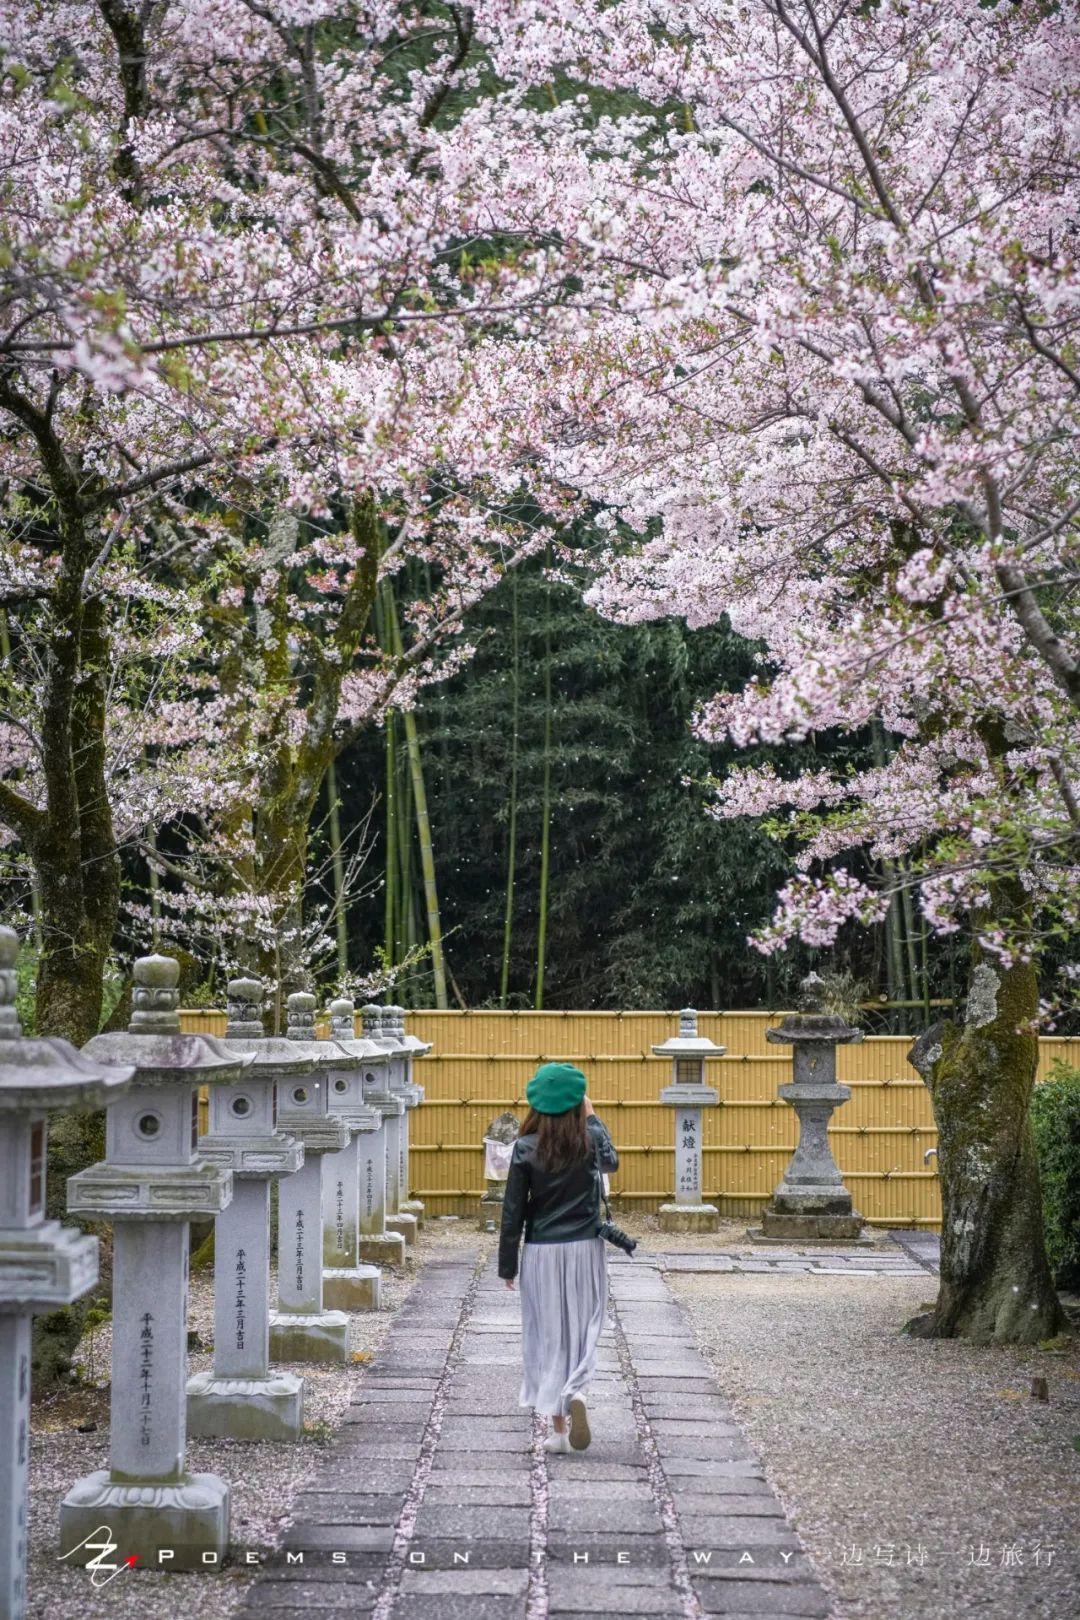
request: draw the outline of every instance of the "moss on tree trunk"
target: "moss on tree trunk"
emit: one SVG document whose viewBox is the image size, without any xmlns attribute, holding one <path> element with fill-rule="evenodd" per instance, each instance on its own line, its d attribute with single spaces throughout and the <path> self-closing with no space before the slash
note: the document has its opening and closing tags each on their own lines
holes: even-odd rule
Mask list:
<svg viewBox="0 0 1080 1620">
<path fill-rule="evenodd" d="M 932 1311 L 909 1322 L 908 1331 L 921 1338 L 958 1337 L 981 1343 L 1033 1343 L 1054 1336 L 1065 1324 L 1045 1251 L 1039 1174 L 1028 1112 L 1037 1066 L 1037 1036 L 1024 1030 L 1037 1013 L 1038 991 L 1035 969 L 1029 963 L 1003 968 L 975 946 L 964 1024 L 938 1023 L 913 1046 L 911 1060 L 927 1082 L 939 1134 L 938 1160 L 943 1208 L 939 1296 Z"/>
</svg>

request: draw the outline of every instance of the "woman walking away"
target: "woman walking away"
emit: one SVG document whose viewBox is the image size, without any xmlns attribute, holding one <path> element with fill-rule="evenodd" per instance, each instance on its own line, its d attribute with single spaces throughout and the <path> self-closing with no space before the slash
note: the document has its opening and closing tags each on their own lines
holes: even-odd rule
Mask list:
<svg viewBox="0 0 1080 1620">
<path fill-rule="evenodd" d="M 520 1267 L 524 1374 L 518 1403 L 552 1417 L 554 1431 L 544 1443 L 549 1453 L 586 1449 L 591 1439 L 584 1393 L 595 1369 L 597 1344 L 603 1326 L 607 1295 L 607 1264 L 605 1240 L 598 1236 L 601 1173 L 615 1171 L 619 1160 L 608 1133 L 586 1095 L 586 1078 L 580 1069 L 562 1062 L 541 1065 L 525 1088 L 530 1110 L 513 1151 L 505 1190 L 499 1246 L 499 1274 L 511 1290 L 518 1272 L 519 1244 L 524 1230 Z"/>
</svg>

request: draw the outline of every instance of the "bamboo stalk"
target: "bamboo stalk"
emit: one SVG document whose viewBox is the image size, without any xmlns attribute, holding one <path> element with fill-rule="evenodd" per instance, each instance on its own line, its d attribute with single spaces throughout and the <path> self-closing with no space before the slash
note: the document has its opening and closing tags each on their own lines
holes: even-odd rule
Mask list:
<svg viewBox="0 0 1080 1620">
<path fill-rule="evenodd" d="M 507 1004 L 512 934 L 516 856 L 518 798 L 520 700 L 520 659 L 518 577 L 515 569 L 512 578 L 512 705 L 511 760 L 505 905 L 502 960 L 500 982 L 500 1007 L 505 1008 Z"/>
</svg>

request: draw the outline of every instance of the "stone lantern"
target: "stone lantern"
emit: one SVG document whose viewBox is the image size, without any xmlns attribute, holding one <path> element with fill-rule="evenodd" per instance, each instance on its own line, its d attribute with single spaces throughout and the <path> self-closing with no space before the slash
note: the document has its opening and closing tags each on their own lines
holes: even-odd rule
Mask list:
<svg viewBox="0 0 1080 1620">
<path fill-rule="evenodd" d="M 702 1201 L 702 1109 L 719 1104 L 718 1092 L 704 1083 L 704 1063 L 721 1057 L 726 1049 L 697 1033 L 697 1012 L 690 1008 L 681 1010 L 679 1034 L 652 1048 L 654 1054 L 671 1058 L 673 1082 L 660 1092 L 661 1102 L 675 1109 L 675 1201 L 660 1206 L 660 1226 L 664 1231 L 717 1231 L 720 1217 L 716 1207 Z"/>
<path fill-rule="evenodd" d="M 325 1306 L 322 1261 L 322 1189 L 324 1156 L 347 1147 L 350 1127 L 332 1108 L 331 1079 L 352 1067 L 352 1059 L 333 1042 L 315 1040 L 315 996 L 301 991 L 287 997 L 287 1039 L 317 1066 L 310 1075 L 286 1084 L 278 1115 L 279 1128 L 301 1139 L 305 1149 L 304 1163 L 296 1173 L 283 1179 L 279 1188 L 278 1248 L 278 1308 L 270 1318 L 270 1354 L 274 1360 L 345 1363 L 348 1355 L 348 1318 L 344 1312 Z"/>
<path fill-rule="evenodd" d="M 27 1481 L 29 1456 L 32 1315 L 52 1312 L 74 1301 L 98 1281 L 98 1239 L 45 1218 L 47 1120 L 50 1113 L 82 1112 L 105 1106 L 128 1087 L 134 1069 L 93 1063 L 62 1038 L 24 1038 L 15 1008 L 18 938 L 14 930 L 0 926 L 0 1614 L 8 1620 L 22 1620 L 26 1602 Z"/>
<path fill-rule="evenodd" d="M 384 1013 L 384 1022 L 387 1012 L 392 1015 L 392 1033 L 405 1050 L 405 1085 L 406 1111 L 401 1120 L 399 1149 L 400 1181 L 399 1209 L 401 1213 L 415 1215 L 419 1231 L 423 1228 L 424 1207 L 422 1201 L 408 1196 L 411 1183 L 409 1151 L 411 1111 L 424 1101 L 425 1088 L 416 1081 L 414 1073 L 414 1059 L 431 1051 L 432 1044 L 407 1031 L 405 1010 L 399 1006 L 390 1006 Z"/>
<path fill-rule="evenodd" d="M 871 1241 L 862 1236 L 864 1221 L 855 1208 L 832 1154 L 826 1131 L 835 1108 L 850 1098 L 850 1088 L 836 1083 L 836 1045 L 860 1042 L 864 1033 L 825 1010 L 823 981 L 813 973 L 801 983 L 797 1012 L 784 1018 L 778 1028 L 765 1031 L 768 1042 L 793 1046 L 793 1082 L 779 1086 L 779 1095 L 794 1108 L 799 1124 L 799 1142 L 778 1186 L 762 1213 L 762 1228 L 750 1234 L 756 1241 L 789 1243 L 793 1241 Z"/>
<path fill-rule="evenodd" d="M 346 1147 L 323 1156 L 323 1233 L 322 1244 L 324 1300 L 329 1307 L 360 1311 L 379 1310 L 381 1301 L 381 1276 L 378 1266 L 363 1261 L 360 1251 L 360 1178 L 374 1152 L 363 1144 L 382 1133 L 382 1113 L 364 1101 L 364 1073 L 373 1056 L 380 1055 L 372 1042 L 355 1038 L 354 1003 L 344 997 L 330 1003 L 331 1041 L 351 1059 L 349 1067 L 334 1071 L 330 1082 L 331 1104 L 335 1114 L 343 1118 L 354 1134 Z"/>
<path fill-rule="evenodd" d="M 270 1275 L 270 1187 L 272 1178 L 296 1173 L 304 1161 L 304 1144 L 277 1128 L 278 1087 L 308 1077 L 315 1065 L 294 1043 L 265 1035 L 262 1014 L 265 987 L 257 978 L 238 978 L 228 984 L 227 1048 L 251 1056 L 250 1065 L 235 1084 L 214 1086 L 210 1098 L 210 1131 L 198 1141 L 203 1158 L 233 1171 L 233 1199 L 215 1220 L 215 1311 L 213 1371 L 195 1374 L 187 1383 L 188 1431 L 194 1436 L 292 1441 L 300 1438 L 303 1424 L 304 1382 L 293 1373 L 269 1369 Z"/>
<path fill-rule="evenodd" d="M 86 1562 L 92 1554 L 74 1551 L 101 1526 L 107 1525 L 122 1557 L 136 1555 L 141 1565 L 172 1569 L 203 1568 L 222 1559 L 229 1539 L 229 1486 L 217 1476 L 186 1471 L 186 1385 L 188 1262 L 191 1218 L 219 1215 L 232 1197 L 231 1171 L 205 1162 L 197 1146 L 199 1086 L 235 1083 L 252 1060 L 211 1036 L 182 1033 L 178 1013 L 179 964 L 172 958 L 153 954 L 134 965 L 134 1009 L 128 1033 L 98 1034 L 83 1049 L 88 1060 L 135 1067 L 133 1085 L 107 1111 L 105 1160 L 68 1179 L 68 1209 L 86 1218 L 114 1222 L 110 1467 L 81 1478 L 67 1494 L 60 1509 L 61 1553 Z"/>
<path fill-rule="evenodd" d="M 359 1259 L 379 1265 L 404 1263 L 405 1239 L 400 1232 L 388 1230 L 386 1225 L 387 1123 L 392 1120 L 399 1124 L 404 1117 L 402 1099 L 389 1091 L 389 1053 L 382 1043 L 365 1034 L 363 1045 L 368 1049 L 362 1065 L 365 1104 L 378 1116 L 378 1131 L 364 1133 L 359 1138 L 358 1183 L 360 1237 Z"/>
<path fill-rule="evenodd" d="M 390 1031 L 385 1020 L 385 1009 L 372 1005 L 363 1007 L 363 1030 L 365 1039 L 372 1041 L 387 1058 L 386 1089 L 371 1094 L 368 1098 L 383 1112 L 386 1149 L 386 1173 L 385 1228 L 401 1236 L 407 1247 L 416 1243 L 417 1216 L 401 1211 L 401 1139 L 408 1099 L 404 1078 L 405 1071 L 404 1048 Z"/>
</svg>

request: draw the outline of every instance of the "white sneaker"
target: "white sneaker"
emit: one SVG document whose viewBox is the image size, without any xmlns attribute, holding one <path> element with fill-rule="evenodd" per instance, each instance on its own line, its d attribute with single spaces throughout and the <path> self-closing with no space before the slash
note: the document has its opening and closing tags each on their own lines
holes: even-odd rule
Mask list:
<svg viewBox="0 0 1080 1620">
<path fill-rule="evenodd" d="M 570 1401 L 570 1414 L 569 1439 L 571 1448 L 578 1451 L 587 1449 L 591 1441 L 591 1433 L 589 1425 L 585 1400 L 580 1396 L 573 1396 Z"/>
<path fill-rule="evenodd" d="M 544 1441 L 543 1448 L 547 1453 L 566 1454 L 571 1450 L 569 1433 L 553 1431 Z"/>
</svg>

